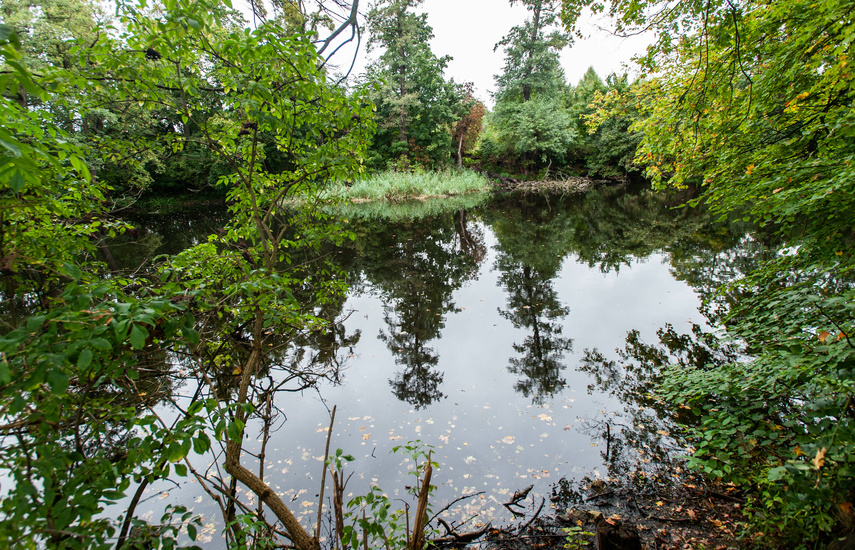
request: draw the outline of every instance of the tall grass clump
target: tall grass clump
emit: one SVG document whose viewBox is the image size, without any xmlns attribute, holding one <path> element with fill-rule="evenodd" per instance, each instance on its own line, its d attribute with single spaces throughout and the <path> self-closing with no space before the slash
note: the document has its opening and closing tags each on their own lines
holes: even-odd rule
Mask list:
<svg viewBox="0 0 855 550">
<path fill-rule="evenodd" d="M 437 197 L 424 200 L 413 200 L 391 203 L 384 201 L 368 201 L 355 203 L 343 201 L 324 207 L 324 212 L 337 219 L 346 220 L 360 219 L 365 220 L 383 220 L 391 222 L 396 222 L 404 220 L 415 220 L 427 217 L 433 217 L 455 212 L 461 210 L 471 210 L 485 204 L 491 196 L 486 193 L 467 193 L 469 194 L 450 197 Z"/>
<path fill-rule="evenodd" d="M 331 195 L 358 201 L 371 201 L 382 200 L 390 202 L 399 202 L 412 199 L 421 199 L 435 197 L 445 197 L 485 191 L 489 188 L 488 180 L 476 172 L 469 170 L 436 172 L 416 172 L 412 173 L 391 171 L 378 172 L 362 179 L 357 180 L 348 186 L 343 182 L 336 182 L 330 186 L 329 191 Z"/>
</svg>

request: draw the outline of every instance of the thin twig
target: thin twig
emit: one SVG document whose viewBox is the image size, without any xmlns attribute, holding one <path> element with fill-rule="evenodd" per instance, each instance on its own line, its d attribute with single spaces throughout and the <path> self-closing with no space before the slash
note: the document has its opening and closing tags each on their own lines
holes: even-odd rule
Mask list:
<svg viewBox="0 0 855 550">
<path fill-rule="evenodd" d="M 540 514 L 544 506 L 546 498 L 542 498 L 542 501 L 540 506 L 536 512 L 530 520 L 521 527 L 518 531 L 518 533 L 524 532 L 533 522 Z"/>
<path fill-rule="evenodd" d="M 431 517 L 427 524 L 429 524 L 435 520 L 439 515 L 447 510 L 452 506 L 458 502 L 465 499 L 480 495 L 485 493 L 485 491 L 479 491 L 479 492 L 467 495 L 462 496 L 455 499 L 448 504 Z"/>
<path fill-rule="evenodd" d="M 318 513 L 315 534 L 316 539 L 320 537 L 324 494 L 326 474 L 327 470 L 327 461 L 329 457 L 329 452 L 331 436 L 333 428 L 337 405 L 334 405 L 331 414 L 330 426 L 327 434 L 325 451 L 320 491 L 319 498 Z"/>
</svg>

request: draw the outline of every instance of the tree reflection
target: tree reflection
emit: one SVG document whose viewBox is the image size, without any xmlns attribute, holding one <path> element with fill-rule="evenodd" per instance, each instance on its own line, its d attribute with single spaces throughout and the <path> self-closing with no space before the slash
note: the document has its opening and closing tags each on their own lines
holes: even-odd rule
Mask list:
<svg viewBox="0 0 855 550">
<path fill-rule="evenodd" d="M 477 273 L 477 265 L 484 255 L 483 237 L 463 211 L 429 219 L 416 219 L 391 223 L 373 224 L 364 227 L 363 272 L 370 282 L 377 286 L 384 298 L 384 319 L 388 327 L 378 335 L 394 355 L 397 364 L 403 367 L 390 382 L 394 396 L 419 408 L 425 407 L 445 396 L 440 389 L 444 374 L 438 370 L 439 356 L 429 342 L 439 337 L 445 325 L 445 313 L 457 311 L 452 298 L 454 292 Z"/>
<path fill-rule="evenodd" d="M 587 422 L 587 432 L 593 439 L 602 441 L 602 457 L 611 478 L 624 478 L 632 472 L 654 469 L 672 461 L 676 452 L 684 448 L 679 437 L 679 424 L 692 423 L 692 412 L 687 408 L 670 409 L 654 395 L 659 385 L 662 369 L 669 365 L 703 368 L 707 365 L 735 361 L 740 353 L 735 346 L 721 343 L 715 335 L 694 324 L 691 334 L 680 334 L 669 324 L 657 332 L 659 344 L 648 344 L 642 340 L 638 331 L 633 330 L 627 335 L 625 348 L 618 351 L 618 360 L 607 359 L 598 349 L 586 350 L 579 371 L 588 373 L 594 380 L 588 387 L 588 393 L 599 392 L 611 394 L 623 404 L 623 414 L 608 419 Z"/>
<path fill-rule="evenodd" d="M 499 280 L 509 295 L 506 309 L 499 309 L 500 314 L 518 328 L 524 328 L 530 331 L 522 343 L 514 343 L 513 348 L 520 356 L 510 358 L 508 371 L 521 377 L 515 385 L 516 391 L 531 399 L 536 404 L 542 404 L 565 387 L 566 382 L 562 375 L 564 354 L 572 349 L 572 339 L 563 337 L 561 322 L 570 310 L 561 304 L 552 285 L 565 256 L 570 232 L 569 218 L 563 209 L 550 207 L 548 203 L 532 199 L 525 201 L 517 208 L 506 212 L 504 216 L 493 223 L 493 229 L 499 241 L 499 251 L 495 268 L 501 272 Z"/>
</svg>

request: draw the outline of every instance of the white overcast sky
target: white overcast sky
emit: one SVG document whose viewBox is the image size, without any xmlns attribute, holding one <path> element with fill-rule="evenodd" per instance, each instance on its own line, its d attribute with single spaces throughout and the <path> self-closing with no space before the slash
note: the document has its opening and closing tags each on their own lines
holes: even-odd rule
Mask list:
<svg viewBox="0 0 855 550">
<path fill-rule="evenodd" d="M 521 24 L 529 15 L 520 3 L 512 7 L 507 0 L 426 0 L 423 6 L 435 36 L 431 43 L 431 50 L 438 56 L 448 55 L 453 57 L 446 70 L 446 78 L 453 78 L 457 83 L 474 82 L 477 97 L 489 105 L 493 104 L 490 93 L 495 91 L 494 75 L 501 73 L 504 63 L 504 50 L 500 48 L 494 52 L 493 47 L 515 25 Z M 567 81 L 575 86 L 588 68 L 592 66 L 603 79 L 612 72 L 623 72 L 623 64 L 629 64 L 632 56 L 642 53 L 651 39 L 647 35 L 627 39 L 614 36 L 602 28 L 608 25 L 607 18 L 597 19 L 588 16 L 582 26 L 586 39 L 577 39 L 572 47 L 564 51 L 561 57 Z M 357 74 L 362 71 L 367 54 L 363 43 L 360 62 L 355 70 Z"/>
<path fill-rule="evenodd" d="M 476 96 L 489 106 L 493 105 L 492 94 L 495 90 L 494 76 L 502 71 L 504 60 L 503 48 L 493 51 L 494 46 L 513 26 L 522 24 L 529 14 L 520 3 L 512 7 L 508 0 L 425 0 L 421 11 L 426 12 L 435 36 L 430 45 L 434 55 L 453 57 L 445 72 L 446 78 L 453 78 L 457 83 L 474 82 L 476 89 Z M 643 52 L 652 39 L 649 34 L 630 38 L 619 38 L 608 32 L 609 22 L 605 16 L 583 16 L 581 27 L 585 38 L 575 38 L 573 45 L 562 53 L 561 59 L 567 81 L 575 86 L 590 66 L 603 78 L 613 72 L 628 72 L 635 77 L 630 58 Z M 360 48 L 352 75 L 356 77 L 363 72 L 368 61 L 377 56 L 376 50 L 369 56 L 366 46 L 367 34 Z M 341 72 L 349 67 L 353 48 L 339 50 L 332 62 Z M 374 0 L 361 0 L 360 11 L 364 17 Z M 252 20 L 247 2 L 235 1 L 236 5 Z"/>
</svg>

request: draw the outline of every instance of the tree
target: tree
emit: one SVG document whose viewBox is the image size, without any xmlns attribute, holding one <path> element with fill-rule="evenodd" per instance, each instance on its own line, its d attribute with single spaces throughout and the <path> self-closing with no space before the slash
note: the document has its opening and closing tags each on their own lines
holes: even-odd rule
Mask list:
<svg viewBox="0 0 855 550">
<path fill-rule="evenodd" d="M 634 162 L 636 149 L 641 138 L 641 134 L 631 129 L 632 123 L 639 118 L 638 105 L 627 75 L 612 74 L 607 77 L 604 89 L 594 91 L 584 108 L 577 111 L 582 134 L 586 138 L 580 142 L 581 153 L 589 175 L 624 179 L 631 173 L 639 171 Z"/>
<path fill-rule="evenodd" d="M 641 117 L 632 127 L 643 135 L 636 157 L 656 185 L 697 186 L 703 190 L 703 198 L 718 214 L 736 213 L 777 229 L 782 240 L 778 253 L 728 290 L 735 299 L 725 324 L 729 333 L 745 342 L 751 361 L 668 371 L 663 380 L 663 395 L 676 404 L 693 406 L 701 426 L 691 431 L 698 443 L 692 463 L 712 476 L 757 487 L 754 523 L 777 543 L 821 541 L 852 520 L 851 506 L 855 493 L 853 472 L 855 431 L 851 365 L 854 359 L 852 292 L 855 203 L 855 141 L 853 137 L 855 76 L 848 67 L 855 24 L 850 15 L 855 6 L 851 1 L 806 2 L 791 0 L 773 3 L 687 3 L 669 7 L 661 2 L 615 1 L 608 6 L 620 33 L 653 26 L 660 37 L 642 61 L 649 75 L 638 91 Z M 584 7 L 600 7 L 585 1 L 564 1 L 563 18 L 572 29 Z"/>
<path fill-rule="evenodd" d="M 512 5 L 518 2 L 522 3 L 531 13 L 531 18 L 526 20 L 522 26 L 516 26 L 495 46 L 494 50 L 501 46 L 505 48 L 505 66 L 501 75 L 495 76 L 499 90 L 497 94 L 497 102 L 504 100 L 530 101 L 533 95 L 555 93 L 563 87 L 564 81 L 558 56 L 561 50 L 569 44 L 570 37 L 555 28 L 559 3 L 552 0 L 511 0 Z"/>
<path fill-rule="evenodd" d="M 495 113 L 491 120 L 495 137 L 485 142 L 481 148 L 484 154 L 495 159 L 508 158 L 527 173 L 532 166 L 543 165 L 553 161 L 563 163 L 566 151 L 576 136 L 561 100 L 564 85 L 564 75 L 559 63 L 558 53 L 569 43 L 569 37 L 556 29 L 558 3 L 544 0 L 527 0 L 522 2 L 532 15 L 523 25 L 514 27 L 495 47 L 504 46 L 506 55 L 503 73 L 496 76 L 497 86 Z"/>
<path fill-rule="evenodd" d="M 474 98 L 473 84 L 469 83 L 462 87 L 464 95 L 462 99 L 466 105 L 471 105 L 468 112 L 461 117 L 455 124 L 452 137 L 454 142 L 457 143 L 457 162 L 458 168 L 462 168 L 464 153 L 471 151 L 475 148 L 482 129 L 482 124 L 483 118 L 486 113 L 486 108 L 484 104 Z"/>
<path fill-rule="evenodd" d="M 381 48 L 383 52 L 377 62 L 368 69 L 368 82 L 380 84 L 370 96 L 377 106 L 378 131 L 371 146 L 375 156 L 374 164 L 379 166 L 400 161 L 403 168 L 413 162 L 426 166 L 444 164 L 450 159 L 452 143 L 451 136 L 452 126 L 470 107 L 461 101 L 462 93 L 455 84 L 444 79 L 443 72 L 451 57 L 437 57 L 428 46 L 433 33 L 425 14 L 414 14 L 411 10 L 422 4 L 423 0 L 380 0 L 373 6 L 368 15 L 368 26 L 370 31 L 369 48 Z"/>
<path fill-rule="evenodd" d="M 367 101 L 360 95 L 350 96 L 329 82 L 312 33 L 292 32 L 270 21 L 253 30 L 223 26 L 230 13 L 216 2 L 168 1 L 156 18 L 141 5 L 119 4 L 121 30 L 102 28 L 96 41 L 71 47 L 73 70 L 52 66 L 37 77 L 22 63 L 21 44 L 7 26 L 0 26 L 0 51 L 10 70 L 0 78 L 3 94 L 0 104 L 0 178 L 3 202 L 0 247 L 7 293 L 22 296 L 23 309 L 11 315 L 0 339 L 0 409 L 2 413 L 0 457 L 13 481 L 0 499 L 0 538 L 6 546 L 41 545 L 63 548 L 103 548 L 128 542 L 132 525 L 143 526 L 133 510 L 147 484 L 171 475 L 194 476 L 223 507 L 229 544 L 251 544 L 276 537 L 270 524 L 280 521 L 292 544 L 301 549 L 318 548 L 318 537 L 300 524 L 259 472 L 249 471 L 243 441 L 249 429 L 269 427 L 271 392 L 261 378 L 277 376 L 277 387 L 308 387 L 328 371 L 285 360 L 299 330 L 325 330 L 322 305 L 334 302 L 344 284 L 336 272 L 318 261 L 306 267 L 300 260 L 322 242 L 344 238 L 342 231 L 312 209 L 323 182 L 359 172 L 361 156 L 373 129 Z M 156 111 L 198 131 L 163 134 L 155 144 L 180 149 L 192 143 L 231 167 L 219 182 L 228 189 L 232 218 L 223 232 L 165 262 L 148 278 L 110 277 L 92 257 L 91 235 L 109 225 L 102 217 L 106 184 L 93 177 L 82 154 L 111 156 L 113 149 L 81 148 L 60 126 L 55 115 L 9 99 L 23 89 L 41 102 L 60 101 L 74 120 L 81 120 L 87 104 L 76 99 L 109 97 L 114 105 Z M 187 458 L 191 452 L 203 453 L 219 444 L 230 479 L 221 479 L 212 487 Z M 160 392 L 150 395 L 146 371 L 198 386 L 191 401 Z M 277 518 L 266 522 L 263 505 L 244 518 L 238 506 L 238 482 L 252 491 Z M 117 526 L 99 514 L 105 506 L 125 498 L 134 482 L 138 484 L 125 517 Z M 141 530 L 159 539 L 173 539 L 179 529 L 166 516 L 161 527 Z M 282 161 L 271 171 L 260 136 L 267 133 Z M 300 309 L 294 296 L 297 291 L 314 293 L 321 311 Z M 221 94 L 220 112 L 213 117 L 198 99 L 209 92 Z M 166 422 L 155 409 L 160 399 L 176 409 L 175 421 Z M 290 209 L 285 198 L 300 193 L 308 208 Z M 190 516 L 179 510 L 182 524 Z"/>
</svg>

